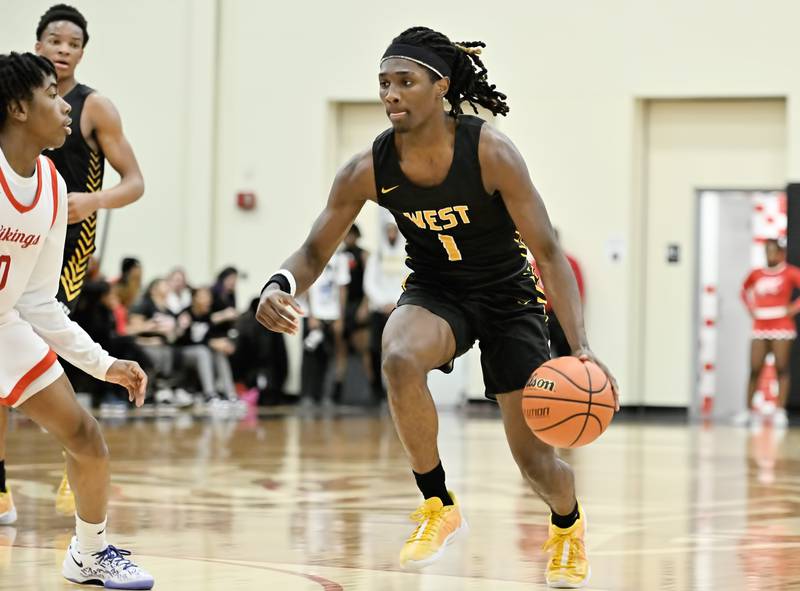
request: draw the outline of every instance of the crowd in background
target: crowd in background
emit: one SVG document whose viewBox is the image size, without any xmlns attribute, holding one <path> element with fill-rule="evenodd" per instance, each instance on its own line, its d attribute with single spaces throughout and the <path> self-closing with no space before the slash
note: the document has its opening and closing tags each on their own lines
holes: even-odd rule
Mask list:
<svg viewBox="0 0 800 591">
<path fill-rule="evenodd" d="M 259 297 L 253 298 L 243 312 L 237 305 L 236 293 L 238 272 L 233 266 L 220 270 L 212 284 L 192 284 L 180 267 L 143 285 L 143 265 L 135 258 L 124 258 L 117 278 L 107 279 L 101 276 L 96 265 L 90 268 L 88 280 L 72 318 L 114 356 L 138 361 L 149 375 L 148 403 L 164 408 L 241 408 L 243 393 L 262 405 L 299 402 L 306 406 L 337 404 L 380 405 L 386 396 L 381 370 L 381 343 L 384 327 L 399 298 L 408 269 L 405 265 L 405 241 L 393 219 L 387 213 L 382 219 L 377 248 L 371 253 L 360 246 L 360 229 L 354 224 L 316 282 L 299 300 L 307 313 L 303 320 L 300 397 L 287 395 L 284 389 L 290 369 L 284 336 L 264 329 L 255 318 Z M 68 366 L 76 391 L 91 395 L 93 404 L 124 409 L 127 401 L 121 388 L 95 380 Z M 549 326 L 554 357 L 571 353 L 559 322 L 548 302 Z M 579 264 L 568 255 L 583 300 L 584 290 Z"/>
<path fill-rule="evenodd" d="M 303 327 L 303 349 L 301 399 L 307 406 L 329 401 L 336 404 L 357 398 L 364 403 L 377 405 L 386 397 L 381 371 L 381 337 L 387 320 L 402 292 L 403 281 L 408 272 L 405 262 L 405 242 L 393 220 L 384 215 L 376 251 L 369 253 L 359 245 L 360 231 L 356 225 L 352 226 L 341 246 L 327 264 L 319 278 L 300 301 L 307 312 Z M 355 366 L 368 386 L 368 395 L 359 397 L 354 391 L 358 380 L 345 380 L 349 362 Z"/>
<path fill-rule="evenodd" d="M 281 396 L 288 371 L 286 348 L 282 336 L 264 330 L 255 320 L 256 298 L 244 312 L 238 311 L 236 296 L 237 270 L 231 266 L 221 270 L 212 285 L 191 285 L 182 269 L 176 268 L 165 277 L 157 277 L 144 286 L 142 264 L 133 257 L 122 260 L 119 277 L 107 279 L 94 267 L 72 316 L 91 336 L 113 355 L 138 361 L 149 376 L 148 403 L 168 408 L 236 406 L 240 404 L 239 391 L 256 389 L 263 404 Z M 70 373 L 77 392 L 91 395 L 94 404 L 125 405 L 125 394 L 120 388 L 94 379 L 72 368 Z"/>
<path fill-rule="evenodd" d="M 259 299 L 255 297 L 243 312 L 238 308 L 236 294 L 238 271 L 232 266 L 221 270 L 212 284 L 193 284 L 180 267 L 161 277 L 157 277 L 144 284 L 145 270 L 136 258 L 124 258 L 117 277 L 105 278 L 94 264 L 72 318 L 112 355 L 138 361 L 149 377 L 148 403 L 161 408 L 219 408 L 240 406 L 242 392 L 254 393 L 261 405 L 298 400 L 285 395 L 284 388 L 288 374 L 288 357 L 284 336 L 266 330 L 254 319 Z M 371 254 L 359 246 L 359 227 L 354 226 L 315 284 L 300 301 L 308 313 L 304 319 L 300 398 L 306 405 L 347 401 L 345 373 L 349 362 L 361 373 L 369 391 L 364 403 L 378 404 L 386 397 L 380 371 L 381 339 L 383 328 L 400 295 L 407 270 L 405 266 L 405 243 L 392 219 L 385 218 L 377 250 Z M 124 409 L 126 394 L 116 386 L 98 381 L 68 366 L 76 391 L 91 396 L 93 405 Z"/>
</svg>

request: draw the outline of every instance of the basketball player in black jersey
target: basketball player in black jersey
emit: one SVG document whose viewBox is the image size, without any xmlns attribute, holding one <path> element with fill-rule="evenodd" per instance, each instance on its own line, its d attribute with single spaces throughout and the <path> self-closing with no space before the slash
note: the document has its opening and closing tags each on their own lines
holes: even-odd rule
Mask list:
<svg viewBox="0 0 800 591">
<path fill-rule="evenodd" d="M 64 146 L 47 154 L 65 179 L 69 193 L 69 223 L 58 299 L 72 312 L 75 306 L 84 282 L 89 259 L 94 252 L 98 210 L 124 207 L 138 200 L 144 192 L 143 178 L 133 151 L 123 132 L 120 115 L 110 100 L 75 79 L 75 69 L 80 62 L 89 39 L 86 19 L 76 8 L 63 4 L 56 4 L 43 14 L 36 29 L 36 52 L 56 64 L 59 93 L 72 108 L 72 132 Z M 109 189 L 102 189 L 105 163 L 106 159 L 120 176 L 120 183 Z"/>
<path fill-rule="evenodd" d="M 466 528 L 455 496 L 447 489 L 437 447 L 438 417 L 426 383 L 427 373 L 436 368 L 448 370 L 455 359 L 479 340 L 487 396 L 499 403 L 511 452 L 525 478 L 552 510 L 548 548 L 552 552 L 545 578 L 554 587 L 581 587 L 590 576 L 583 538 L 585 518 L 577 502 L 572 469 L 528 429 L 521 410 L 522 389 L 533 370 L 549 358 L 543 296 L 527 261 L 524 243 L 532 249 L 573 351 L 578 358 L 597 362 L 585 336 L 580 299 L 572 271 L 554 236 L 545 206 L 531 181 L 524 160 L 509 139 L 476 117 L 461 115 L 461 104 L 480 105 L 497 115 L 507 113 L 506 97 L 487 82 L 487 71 L 479 56 L 483 42 L 453 43 L 441 33 L 415 26 L 395 38 L 380 62 L 380 96 L 392 125 L 373 145 L 351 159 L 337 174 L 326 206 L 303 244 L 265 284 L 257 319 L 270 330 L 295 334 L 303 311 L 294 298 L 312 284 L 368 199 L 390 209 L 407 241 L 408 266 L 413 270 L 384 332 L 382 369 L 387 380 L 392 417 L 410 460 L 417 484 L 426 500 L 412 516 L 419 524 L 401 551 L 400 560 L 405 567 L 422 567 L 437 559 L 454 536 Z M 610 377 L 617 396 L 616 382 L 605 367 L 598 363 Z M 443 111 L 443 99 L 449 103 L 449 112 Z"/>
<path fill-rule="evenodd" d="M 76 81 L 75 70 L 80 61 L 89 38 L 86 20 L 78 10 L 65 4 L 57 4 L 48 9 L 42 16 L 36 29 L 35 53 L 47 58 L 55 65 L 59 95 L 71 106 L 71 133 L 61 148 L 45 151 L 67 183 L 68 193 L 68 224 L 58 298 L 68 312 L 73 312 L 86 277 L 89 261 L 96 248 L 97 210 L 123 207 L 140 199 L 144 189 L 143 178 L 133 151 L 123 132 L 119 114 L 111 101 L 90 88 Z M 72 515 L 75 509 L 74 498 L 65 471 L 56 498 L 56 508 L 61 514 Z M 5 439 L 8 409 L 3 406 L 0 410 L 0 481 L 4 481 Z M 106 158 L 121 177 L 120 184 L 102 191 L 104 168 Z"/>
</svg>

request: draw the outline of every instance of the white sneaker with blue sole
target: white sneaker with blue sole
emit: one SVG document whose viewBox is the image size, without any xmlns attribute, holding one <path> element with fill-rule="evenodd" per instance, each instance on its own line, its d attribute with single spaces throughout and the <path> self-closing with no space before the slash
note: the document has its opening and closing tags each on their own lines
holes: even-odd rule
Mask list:
<svg viewBox="0 0 800 591">
<path fill-rule="evenodd" d="M 75 583 L 97 585 L 108 589 L 149 590 L 154 586 L 154 577 L 139 567 L 129 559 L 130 551 L 119 549 L 110 544 L 105 550 L 87 556 L 79 551 L 76 537 L 73 538 L 67 550 L 62 569 L 63 576 L 68 580 Z"/>
</svg>

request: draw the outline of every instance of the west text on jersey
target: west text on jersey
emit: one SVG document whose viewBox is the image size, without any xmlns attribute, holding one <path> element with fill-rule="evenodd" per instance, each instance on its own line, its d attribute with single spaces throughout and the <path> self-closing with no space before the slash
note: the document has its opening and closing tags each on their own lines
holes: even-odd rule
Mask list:
<svg viewBox="0 0 800 591">
<path fill-rule="evenodd" d="M 410 220 L 421 229 L 428 229 L 436 231 L 451 229 L 461 224 L 469 224 L 470 220 L 468 214 L 468 206 L 464 205 L 460 205 L 434 210 L 422 210 L 411 212 L 404 212 L 403 215 Z"/>
</svg>

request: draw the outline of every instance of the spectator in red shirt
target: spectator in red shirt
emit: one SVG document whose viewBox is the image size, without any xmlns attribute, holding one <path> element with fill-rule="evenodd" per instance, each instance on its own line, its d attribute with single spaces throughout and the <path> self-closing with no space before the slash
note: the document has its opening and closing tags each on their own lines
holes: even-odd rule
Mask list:
<svg viewBox="0 0 800 591">
<path fill-rule="evenodd" d="M 552 304 L 549 297 L 546 306 L 546 310 L 548 317 L 548 326 L 550 337 L 550 343 L 551 353 L 553 357 L 569 356 L 572 352 L 565 334 L 553 310 Z M 575 258 L 565 251 L 565 255 L 573 271 L 578 287 L 582 304 L 585 300 L 584 282 L 581 269 L 579 264 Z M 546 287 L 542 282 L 535 262 L 528 253 L 533 266 L 535 274 L 539 279 L 541 287 L 546 292 Z M 560 236 L 558 230 L 554 229 L 556 239 L 560 241 Z"/>
</svg>

